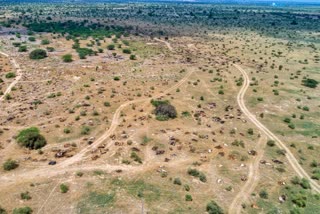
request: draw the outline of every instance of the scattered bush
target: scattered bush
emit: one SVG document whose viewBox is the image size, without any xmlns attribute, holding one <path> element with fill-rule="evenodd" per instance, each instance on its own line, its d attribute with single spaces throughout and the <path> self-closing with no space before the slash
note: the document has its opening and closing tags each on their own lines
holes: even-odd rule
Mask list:
<svg viewBox="0 0 320 214">
<path fill-rule="evenodd" d="M 14 72 L 10 72 L 6 74 L 5 77 L 9 79 L 11 78 L 15 78 L 16 76 L 16 74 Z"/>
<path fill-rule="evenodd" d="M 90 131 L 90 127 L 86 126 L 82 126 L 81 129 L 81 134 L 84 135 L 88 135 L 89 134 L 91 130 Z"/>
<path fill-rule="evenodd" d="M 267 145 L 271 147 L 275 146 L 275 141 L 271 140 L 268 140 L 267 143 Z"/>
<path fill-rule="evenodd" d="M 30 200 L 32 198 L 29 193 L 28 191 L 26 192 L 24 192 L 20 194 L 21 199 L 24 200 Z"/>
<path fill-rule="evenodd" d="M 35 127 L 30 127 L 19 132 L 18 136 L 17 137 L 17 141 L 20 145 L 30 149 L 39 149 L 45 146 L 46 144 L 47 143 L 45 138 L 39 133 L 39 129 Z"/>
<path fill-rule="evenodd" d="M 185 200 L 188 201 L 192 201 L 193 199 L 191 195 L 190 194 L 186 194 L 188 195 L 185 195 Z"/>
<path fill-rule="evenodd" d="M 260 198 L 267 199 L 268 198 L 268 194 L 266 190 L 261 190 L 259 193 Z"/>
<path fill-rule="evenodd" d="M 196 169 L 188 169 L 188 174 L 195 177 L 198 177 L 200 181 L 205 182 L 207 181 L 206 177 L 204 173 L 199 171 Z"/>
<path fill-rule="evenodd" d="M 73 61 L 72 56 L 71 54 L 67 54 L 62 56 L 63 62 L 72 62 Z"/>
<path fill-rule="evenodd" d="M 249 135 L 253 135 L 254 133 L 253 129 L 251 128 L 249 128 L 247 132 Z"/>
<path fill-rule="evenodd" d="M 133 152 L 132 152 L 130 157 L 135 161 L 139 163 L 142 163 L 142 159 L 139 157 L 137 153 Z"/>
<path fill-rule="evenodd" d="M 47 54 L 45 50 L 41 49 L 36 49 L 32 51 L 29 55 L 30 59 L 36 60 L 41 59 L 43 59 L 47 57 Z"/>
<path fill-rule="evenodd" d="M 182 185 L 182 183 L 180 179 L 181 178 L 175 178 L 173 182 L 174 184 L 178 185 Z"/>
<path fill-rule="evenodd" d="M 111 107 L 110 102 L 106 102 L 108 101 L 104 102 L 104 106 L 106 107 L 110 107 L 110 105 Z"/>
<path fill-rule="evenodd" d="M 50 41 L 46 39 L 42 40 L 41 43 L 42 45 L 46 45 L 50 44 Z"/>
<path fill-rule="evenodd" d="M 29 37 L 28 40 L 32 42 L 36 41 L 36 38 L 34 37 Z"/>
<path fill-rule="evenodd" d="M 131 54 L 131 50 L 129 49 L 123 49 L 123 53 L 127 54 Z"/>
<path fill-rule="evenodd" d="M 111 44 L 107 46 L 107 49 L 110 50 L 114 50 L 115 49 L 115 45 L 113 44 Z"/>
<path fill-rule="evenodd" d="M 302 85 L 303 85 L 310 88 L 316 88 L 319 82 L 313 79 L 308 79 L 310 78 L 302 80 Z"/>
<path fill-rule="evenodd" d="M 130 56 L 130 60 L 136 60 L 136 55 L 131 54 Z"/>
<path fill-rule="evenodd" d="M 311 186 L 309 182 L 306 178 L 302 178 L 300 182 L 300 186 L 305 189 L 311 189 Z"/>
<path fill-rule="evenodd" d="M 170 104 L 161 104 L 157 106 L 155 110 L 155 115 L 156 113 L 157 119 L 169 120 L 167 119 L 171 118 L 172 119 L 177 117 L 177 113 L 175 107 Z"/>
<path fill-rule="evenodd" d="M 210 214 L 224 214 L 224 212 L 222 208 L 214 201 L 210 201 L 207 205 L 206 207 L 206 211 Z"/>
<path fill-rule="evenodd" d="M 27 46 L 23 45 L 25 46 L 20 46 L 18 50 L 18 52 L 27 52 Z"/>
<path fill-rule="evenodd" d="M 69 187 L 65 184 L 61 184 L 60 187 L 61 194 L 62 193 L 67 193 L 69 191 Z"/>
<path fill-rule="evenodd" d="M 13 214 L 32 214 L 33 212 L 33 210 L 29 207 L 25 206 L 27 207 L 17 208 L 16 207 L 13 211 Z"/>
<path fill-rule="evenodd" d="M 17 162 L 17 161 L 10 159 L 8 159 L 3 165 L 3 169 L 7 171 L 9 171 L 17 168 L 19 165 Z"/>
<path fill-rule="evenodd" d="M 0 214 L 7 214 L 6 210 L 0 206 Z"/>
</svg>

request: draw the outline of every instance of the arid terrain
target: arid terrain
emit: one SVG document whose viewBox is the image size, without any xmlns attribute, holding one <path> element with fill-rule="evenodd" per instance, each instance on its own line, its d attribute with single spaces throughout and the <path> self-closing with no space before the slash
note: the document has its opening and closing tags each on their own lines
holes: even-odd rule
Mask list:
<svg viewBox="0 0 320 214">
<path fill-rule="evenodd" d="M 318 83 L 320 79 L 320 6 L 290 7 L 274 7 L 263 5 L 148 3 L 55 3 L 27 1 L 23 3 L 1 3 L 0 16 L 0 214 L 57 213 L 233 213 L 320 213 L 320 92 Z"/>
</svg>

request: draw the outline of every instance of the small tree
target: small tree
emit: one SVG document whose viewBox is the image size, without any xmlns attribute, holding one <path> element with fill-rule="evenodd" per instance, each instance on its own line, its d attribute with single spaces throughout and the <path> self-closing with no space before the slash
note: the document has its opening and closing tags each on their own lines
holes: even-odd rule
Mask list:
<svg viewBox="0 0 320 214">
<path fill-rule="evenodd" d="M 319 82 L 313 79 L 308 79 L 310 78 L 302 80 L 302 85 L 303 85 L 310 88 L 316 88 Z"/>
<path fill-rule="evenodd" d="M 157 106 L 155 110 L 155 113 L 157 117 L 157 119 L 161 119 L 166 120 L 170 118 L 172 119 L 177 117 L 177 113 L 175 107 L 170 104 L 161 104 Z"/>
<path fill-rule="evenodd" d="M 30 59 L 36 60 L 39 59 L 43 59 L 47 57 L 47 52 L 45 50 L 41 49 L 36 49 L 32 51 L 29 55 Z"/>
<path fill-rule="evenodd" d="M 39 149 L 45 146 L 46 144 L 46 139 L 39 133 L 39 129 L 35 127 L 30 127 L 19 132 L 18 136 L 17 137 L 17 141 L 20 145 L 30 149 Z"/>
<path fill-rule="evenodd" d="M 210 201 L 207 205 L 206 207 L 206 211 L 210 214 L 224 214 L 224 212 L 222 208 L 214 201 Z"/>
</svg>

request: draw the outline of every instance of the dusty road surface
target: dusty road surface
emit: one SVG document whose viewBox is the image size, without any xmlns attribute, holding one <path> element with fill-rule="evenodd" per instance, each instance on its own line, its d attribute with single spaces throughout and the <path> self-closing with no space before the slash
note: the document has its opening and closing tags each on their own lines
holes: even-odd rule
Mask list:
<svg viewBox="0 0 320 214">
<path fill-rule="evenodd" d="M 258 128 L 271 139 L 275 141 L 276 141 L 278 147 L 286 151 L 286 157 L 294 170 L 299 176 L 299 177 L 308 179 L 310 183 L 312 188 L 315 192 L 320 193 L 320 186 L 316 181 L 312 180 L 310 176 L 307 173 L 300 165 L 294 156 L 284 143 L 274 134 L 266 127 L 260 122 L 256 119 L 256 118 L 247 108 L 244 101 L 244 96 L 249 86 L 250 82 L 249 77 L 245 71 L 246 70 L 242 69 L 239 65 L 234 64 L 234 65 L 241 73 L 243 75 L 244 81 L 243 85 L 239 93 L 238 92 L 237 101 L 239 106 L 242 111 L 257 127 Z"/>
<path fill-rule="evenodd" d="M 251 194 L 253 192 L 257 185 L 260 177 L 259 170 L 260 161 L 264 155 L 264 151 L 265 145 L 267 141 L 267 138 L 264 134 L 259 140 L 257 144 L 256 150 L 258 154 L 255 158 L 253 162 L 249 165 L 248 174 L 248 179 L 244 185 L 234 199 L 229 208 L 229 214 L 240 214 L 241 212 L 241 207 L 242 203 L 246 202 Z"/>
<path fill-rule="evenodd" d="M 2 102 L 4 100 L 5 96 L 11 92 L 13 87 L 18 83 L 22 76 L 21 70 L 19 64 L 14 60 L 16 59 L 12 58 L 9 57 L 9 55 L 5 53 L 0 51 L 0 54 L 6 57 L 10 58 L 10 59 L 10 61 L 13 65 L 16 70 L 16 76 L 14 80 L 7 88 L 4 92 L 2 96 L 0 98 L 0 102 Z"/>
</svg>

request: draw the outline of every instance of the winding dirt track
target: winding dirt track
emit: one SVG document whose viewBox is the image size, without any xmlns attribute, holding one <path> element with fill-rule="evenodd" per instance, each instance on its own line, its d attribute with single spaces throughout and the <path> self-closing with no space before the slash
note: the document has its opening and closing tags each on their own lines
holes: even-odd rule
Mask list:
<svg viewBox="0 0 320 214">
<path fill-rule="evenodd" d="M 267 140 L 267 138 L 264 134 L 258 141 L 256 150 L 258 153 L 253 162 L 249 166 L 248 180 L 246 182 L 239 192 L 233 200 L 229 208 L 229 212 L 227 213 L 231 214 L 233 213 L 237 214 L 241 213 L 241 204 L 248 200 L 249 197 L 256 187 L 260 178 L 259 171 L 260 160 L 261 160 L 264 154 L 264 147 Z"/>
<path fill-rule="evenodd" d="M 12 63 L 16 70 L 17 71 L 15 79 L 7 88 L 6 90 L 0 98 L 0 102 L 4 100 L 5 96 L 11 92 L 13 87 L 18 83 L 22 76 L 21 70 L 19 65 L 15 60 L 15 59 L 9 57 L 9 55 L 5 53 L 0 51 L 0 54 L 10 59 L 11 64 Z"/>
<path fill-rule="evenodd" d="M 88 152 L 95 148 L 105 140 L 112 134 L 114 133 L 120 122 L 120 118 L 121 112 L 124 108 L 130 105 L 135 103 L 149 101 L 154 98 L 164 95 L 174 90 L 179 87 L 188 80 L 188 78 L 192 75 L 193 71 L 190 71 L 179 81 L 174 85 L 161 93 L 150 98 L 139 99 L 137 100 L 129 101 L 119 106 L 114 115 L 112 120 L 111 125 L 107 131 L 92 144 L 88 146 L 82 150 L 74 156 L 50 168 L 47 167 L 47 166 L 36 169 L 31 171 L 12 174 L 12 173 L 5 175 L 0 176 L 0 187 L 2 183 L 3 184 L 8 185 L 13 183 L 17 180 L 21 180 L 23 178 L 47 178 L 61 174 L 73 171 L 82 170 L 89 170 L 98 169 L 111 170 L 120 169 L 127 170 L 131 168 L 136 169 L 133 171 L 142 170 L 135 167 L 125 166 L 120 166 L 108 165 L 104 164 L 103 166 L 93 165 L 87 165 L 69 166 L 82 160 L 87 152 Z"/>
<path fill-rule="evenodd" d="M 154 98 L 159 97 L 168 93 L 174 90 L 183 84 L 190 76 L 193 72 L 194 71 L 191 71 L 187 74 L 186 74 L 184 78 L 182 78 L 179 82 L 163 92 L 157 95 L 150 98 L 139 99 L 127 102 L 118 107 L 118 108 L 115 112 L 110 126 L 108 130 L 99 138 L 92 144 L 88 146 L 72 157 L 64 161 L 57 165 L 57 167 L 65 167 L 70 166 L 70 165 L 80 161 L 83 160 L 83 156 L 88 152 L 96 148 L 103 142 L 111 135 L 112 135 L 118 126 L 120 122 L 120 118 L 121 112 L 124 108 L 132 104 L 149 101 Z"/>
<path fill-rule="evenodd" d="M 315 192 L 320 193 L 320 186 L 316 181 L 312 180 L 305 170 L 302 168 L 294 156 L 284 143 L 274 134 L 260 122 L 259 122 L 253 114 L 249 111 L 245 105 L 244 98 L 244 96 L 249 86 L 250 81 L 249 77 L 245 71 L 238 65 L 234 64 L 234 65 L 242 74 L 244 78 L 244 82 L 242 87 L 237 97 L 237 101 L 241 110 L 259 129 L 271 139 L 275 141 L 278 147 L 286 151 L 286 157 L 288 161 L 294 170 L 299 176 L 299 177 L 308 179 L 310 183 L 312 188 Z"/>
<path fill-rule="evenodd" d="M 154 38 L 154 40 L 164 43 L 168 48 L 170 51 L 173 51 L 173 49 L 170 43 L 166 41 L 158 39 L 159 38 Z"/>
</svg>

